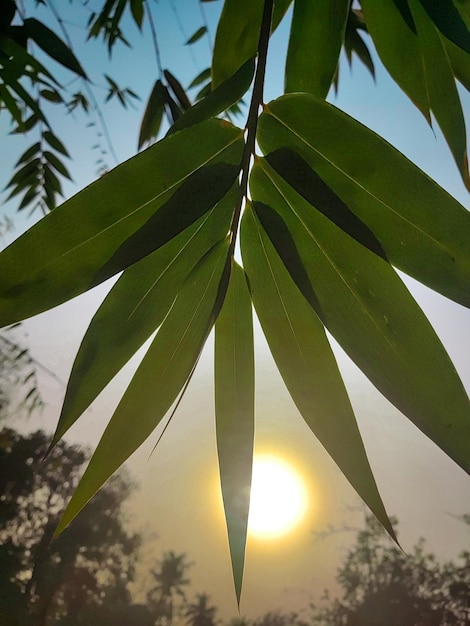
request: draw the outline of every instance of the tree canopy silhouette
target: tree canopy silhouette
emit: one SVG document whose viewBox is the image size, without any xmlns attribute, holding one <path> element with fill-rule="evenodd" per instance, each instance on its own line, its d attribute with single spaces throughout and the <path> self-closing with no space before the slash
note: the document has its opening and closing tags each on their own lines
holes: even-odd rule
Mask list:
<svg viewBox="0 0 470 626">
<path fill-rule="evenodd" d="M 122 507 L 131 491 L 131 484 L 122 473 L 114 477 L 103 489 L 84 515 L 76 519 L 61 536 L 50 542 L 58 521 L 79 480 L 88 454 L 78 447 L 61 442 L 44 461 L 50 438 L 41 430 L 24 437 L 8 427 L 0 432 L 0 552 L 0 612 L 2 625 L 30 624 L 37 626 L 60 624 L 75 626 L 88 623 L 91 615 L 111 618 L 112 612 L 129 611 L 132 603 L 128 585 L 133 579 L 140 536 L 128 529 Z"/>
</svg>

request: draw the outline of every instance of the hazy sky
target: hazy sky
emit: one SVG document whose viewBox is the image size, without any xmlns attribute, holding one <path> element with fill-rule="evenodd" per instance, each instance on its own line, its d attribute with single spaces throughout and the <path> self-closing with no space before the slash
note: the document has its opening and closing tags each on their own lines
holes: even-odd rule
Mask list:
<svg viewBox="0 0 470 626">
<path fill-rule="evenodd" d="M 293 464 L 305 479 L 309 496 L 308 512 L 297 531 L 279 541 L 249 540 L 241 611 L 253 617 L 267 610 L 305 607 L 331 582 L 352 535 L 346 534 L 315 542 L 314 532 L 330 525 L 360 526 L 363 514 L 353 491 L 311 435 L 288 396 L 260 332 L 257 332 L 256 451 L 277 454 Z M 134 516 L 149 533 L 159 534 L 154 551 L 147 553 L 141 569 L 146 571 L 165 548 L 186 552 L 196 564 L 191 573 L 195 591 L 207 591 L 226 617 L 237 613 L 218 488 L 214 423 L 211 340 L 176 417 L 155 452 L 148 458 L 158 435 L 154 434 L 128 465 L 141 486 L 135 497 Z M 370 458 L 389 513 L 399 517 L 403 548 L 410 548 L 419 536 L 427 537 L 430 548 L 442 556 L 455 556 L 468 538 L 465 527 L 450 515 L 470 512 L 470 483 L 466 475 L 395 410 L 373 387 L 338 348 L 338 357 Z M 344 59 L 341 66 L 339 95 L 331 101 L 384 136 L 468 207 L 468 198 L 451 157 L 438 131 L 434 134 L 419 113 L 380 68 L 376 84 L 356 61 L 351 75 Z M 65 380 L 84 331 L 109 284 L 23 324 L 33 355 Z M 181 45 L 202 23 L 197 1 L 161 0 L 153 5 L 163 62 L 185 85 L 207 65 L 209 47 L 205 38 L 190 49 Z M 468 390 L 470 386 L 469 311 L 407 280 L 412 291 L 440 335 Z M 156 65 L 148 33 L 143 41 L 131 25 L 133 51 L 118 45 L 107 72 L 121 84 L 139 93 L 144 103 L 156 76 Z M 74 158 L 70 166 L 75 183 L 66 187 L 70 195 L 95 178 L 95 155 L 90 149 L 95 141 L 95 128 L 84 130 L 72 118 L 57 118 L 58 134 L 68 145 Z M 138 361 L 134 358 L 77 424 L 69 439 L 96 443 Z M 142 102 L 136 111 L 123 111 L 116 105 L 105 109 L 107 122 L 120 161 L 135 153 Z M 41 372 L 42 392 L 47 403 L 45 410 L 23 427 L 55 427 L 65 386 Z M 265 100 L 281 93 L 283 74 L 282 60 L 289 26 L 284 23 L 272 41 Z M 91 71 L 98 57 L 103 68 L 107 63 L 101 44 L 82 47 L 83 31 L 76 28 L 77 16 L 64 4 L 69 27 L 86 70 Z M 14 137 L 3 140 L 13 163 L 22 148 Z M 221 3 L 205 3 L 212 28 Z M 12 204 L 9 215 L 15 218 L 18 235 L 25 221 L 16 218 Z M 465 99 L 466 112 L 470 111 L 470 99 Z"/>
</svg>

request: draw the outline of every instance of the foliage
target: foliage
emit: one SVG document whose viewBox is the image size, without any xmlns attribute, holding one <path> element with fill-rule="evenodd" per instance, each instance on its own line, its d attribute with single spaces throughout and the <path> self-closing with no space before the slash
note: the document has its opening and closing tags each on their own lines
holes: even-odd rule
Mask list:
<svg viewBox="0 0 470 626">
<path fill-rule="evenodd" d="M 42 407 L 42 401 L 37 382 L 37 370 L 33 359 L 29 351 L 20 340 L 15 332 L 17 328 L 11 327 L 6 329 L 4 333 L 0 335 L 0 420 L 5 420 L 22 411 L 29 415 L 36 409 Z"/>
<path fill-rule="evenodd" d="M 423 623 L 432 626 L 465 626 L 470 616 L 470 553 L 463 552 L 458 563 L 439 563 L 433 555 L 426 552 L 423 539 L 419 542 L 407 556 L 386 537 L 375 519 L 367 516 L 364 530 L 358 533 L 355 543 L 338 572 L 337 579 L 342 589 L 342 597 L 333 601 L 326 607 L 315 612 L 314 623 L 324 626 L 390 626 L 397 624 L 404 626 L 416 626 Z"/>
<path fill-rule="evenodd" d="M 281 375 L 305 421 L 391 536 L 395 536 L 376 486 L 356 421 L 325 330 L 330 333 L 384 395 L 464 470 L 469 471 L 470 408 L 466 392 L 438 337 L 399 277 L 396 268 L 464 306 L 469 306 L 470 252 L 470 215 L 462 206 L 382 138 L 324 100 L 332 83 L 340 88 L 337 69 L 340 52 L 355 53 L 373 71 L 371 50 L 374 46 L 389 73 L 429 122 L 434 118 L 443 133 L 465 184 L 469 187 L 464 120 L 455 80 L 470 88 L 470 36 L 466 3 L 443 0 L 438 11 L 433 2 L 418 0 L 351 3 L 347 0 L 295 0 L 285 68 L 285 94 L 267 104 L 263 102 L 264 75 L 270 37 L 292 3 L 288 0 L 225 0 L 215 37 L 210 86 L 195 106 L 185 99 L 176 80 L 162 68 L 145 113 L 139 146 L 157 137 L 164 112 L 173 125 L 164 139 L 120 166 L 53 211 L 0 255 L 1 324 L 6 325 L 53 307 L 124 271 L 91 322 L 77 356 L 53 444 L 66 432 L 124 364 L 156 329 L 156 336 L 116 410 L 61 521 L 61 533 L 110 476 L 153 431 L 185 392 L 211 329 L 215 326 L 216 344 L 215 402 L 220 471 L 237 599 L 241 595 L 253 442 L 254 380 L 251 306 L 252 302 Z M 123 37 L 119 24 L 127 5 L 140 27 L 148 3 L 113 0 L 91 21 L 92 36 L 102 36 L 110 48 Z M 8 62 L 21 63 L 20 74 L 53 87 L 47 74 L 20 51 L 10 31 L 5 63 L 8 89 L 40 120 L 42 114 L 8 76 Z M 217 117 L 245 96 L 255 69 L 245 129 Z M 53 159 L 30 154 L 19 180 L 30 180 L 30 169 L 55 165 Z M 26 35 L 44 44 L 44 33 L 35 25 Z M 69 55 L 60 62 L 79 75 L 80 69 Z M 242 254 L 242 266 L 234 259 L 238 239 Z"/>
<path fill-rule="evenodd" d="M 86 623 L 87 615 L 110 614 L 111 608 L 116 611 L 131 608 L 131 601 L 128 585 L 134 578 L 134 567 L 140 540 L 138 535 L 127 530 L 122 506 L 130 492 L 131 485 L 122 474 L 115 476 L 103 489 L 84 515 L 76 519 L 60 537 L 51 544 L 52 535 L 62 512 L 78 482 L 87 454 L 80 448 L 61 442 L 43 463 L 48 446 L 48 436 L 41 430 L 25 437 L 10 429 L 3 429 L 0 434 L 0 462 L 2 469 L 0 480 L 0 519 L 1 569 L 0 600 L 2 623 L 20 624 L 22 618 L 37 626 L 54 623 L 77 625 Z"/>
</svg>

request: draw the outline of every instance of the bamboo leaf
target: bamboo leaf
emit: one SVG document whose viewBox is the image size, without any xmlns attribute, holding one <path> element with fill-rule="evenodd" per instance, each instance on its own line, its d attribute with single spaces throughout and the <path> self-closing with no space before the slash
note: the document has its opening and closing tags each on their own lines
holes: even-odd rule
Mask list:
<svg viewBox="0 0 470 626">
<path fill-rule="evenodd" d="M 466 306 L 470 306 L 470 259 L 468 243 L 470 239 L 470 214 L 453 198 L 388 143 L 371 131 L 330 104 L 306 94 L 290 94 L 268 104 L 259 121 L 258 141 L 263 151 L 268 155 L 282 148 L 295 151 L 373 234 L 382 247 L 388 260 L 395 266 L 444 295 Z M 273 164 L 282 175 L 286 174 L 290 181 L 305 198 L 310 199 L 308 184 L 304 187 L 300 176 L 295 182 L 286 172 L 289 166 L 273 160 Z"/>
<path fill-rule="evenodd" d="M 204 26 L 202 26 L 196 30 L 190 38 L 186 41 L 185 45 L 189 45 L 194 43 L 196 42 L 203 37 L 203 35 L 207 32 L 207 28 Z"/>
<path fill-rule="evenodd" d="M 284 17 L 289 8 L 294 0 L 274 0 L 271 32 L 274 32 Z"/>
<path fill-rule="evenodd" d="M 63 515 L 55 534 L 60 534 L 104 483 L 152 433 L 169 409 L 188 379 L 196 363 L 213 323 L 213 311 L 228 250 L 228 241 L 223 241 L 215 246 L 199 263 L 188 278 L 137 371 L 110 421 L 70 502 Z"/>
<path fill-rule="evenodd" d="M 263 0 L 225 0 L 221 15 L 216 32 L 212 65 L 212 85 L 213 89 L 228 80 L 246 61 L 256 56 L 263 11 Z"/>
<path fill-rule="evenodd" d="M 452 152 L 466 187 L 470 190 L 470 180 L 468 168 L 465 121 L 450 62 L 447 56 L 442 39 L 438 31 L 422 6 L 419 0 L 409 0 L 409 5 L 411 9 L 417 31 L 423 62 L 424 73 L 429 97 L 430 106 Z"/>
<path fill-rule="evenodd" d="M 373 0 L 362 0 L 361 5 L 365 18 L 368 31 L 372 38 L 378 53 L 385 67 L 392 77 L 431 124 L 430 108 L 423 71 L 422 62 L 418 39 L 411 14 L 407 3 L 399 3 L 394 0 L 383 0 L 380 4 Z M 405 9 L 400 10 L 397 4 L 404 5 Z"/>
<path fill-rule="evenodd" d="M 124 365 L 162 322 L 188 275 L 205 253 L 228 232 L 234 205 L 239 192 L 237 184 L 210 212 L 159 249 L 127 269 L 108 294 L 92 320 L 83 340 L 73 366 L 61 414 L 52 445 L 58 441 Z"/>
<path fill-rule="evenodd" d="M 250 185 L 252 197 L 278 214 L 290 232 L 319 304 L 318 315 L 337 341 L 380 391 L 420 429 L 466 471 L 470 472 L 467 443 L 470 439 L 470 407 L 466 393 L 452 363 L 430 324 L 390 265 L 341 230 L 329 219 L 317 211 L 282 180 L 264 160 L 259 160 L 252 173 Z M 258 213 L 259 218 L 287 268 L 293 276 L 291 256 L 284 255 L 284 245 L 277 234 L 279 229 L 277 221 Z"/>
<path fill-rule="evenodd" d="M 286 64 L 285 85 L 285 92 L 307 92 L 321 97 L 326 98 L 337 68 L 349 12 L 350 0 L 318 0 L 314 3 L 310 0 L 295 0 Z"/>
<path fill-rule="evenodd" d="M 163 245 L 208 211 L 225 195 L 237 176 L 243 148 L 243 131 L 223 121 L 209 120 L 168 137 L 114 169 L 48 215 L 0 254 L 0 282 L 1 324 L 6 325 L 50 308 L 83 292 Z M 131 242 L 143 247 L 137 249 Z"/>
<path fill-rule="evenodd" d="M 394 539 L 394 532 L 385 510 L 374 479 L 350 402 L 322 324 L 320 320 L 292 280 L 259 221 L 251 210 L 246 210 L 243 219 L 241 240 L 243 260 L 249 279 L 254 305 L 274 359 L 296 406 L 310 428 L 359 494 Z"/>
<path fill-rule="evenodd" d="M 446 38 L 468 54 L 470 54 L 470 34 L 468 29 L 457 8 L 451 0 L 440 0 L 440 2 L 436 2 L 432 0 L 419 0 L 420 4 L 424 7 L 430 18 L 435 25 Z"/>
<path fill-rule="evenodd" d="M 165 98 L 165 89 L 161 81 L 162 80 L 157 80 L 152 90 L 145 110 L 140 129 L 138 145 L 138 150 L 146 143 L 157 137 L 160 128 L 164 110 Z"/>
<path fill-rule="evenodd" d="M 252 312 L 251 299 L 243 269 L 235 263 L 232 267 L 228 289 L 215 329 L 215 398 L 217 445 L 221 486 L 231 555 L 233 575 L 238 605 L 240 601 L 244 566 L 250 497 L 254 434 L 254 353 Z"/>
<path fill-rule="evenodd" d="M 28 37 L 32 39 L 43 51 L 60 64 L 86 79 L 87 77 L 81 65 L 70 48 L 51 30 L 41 22 L 33 18 L 26 18 L 23 23 Z"/>
<path fill-rule="evenodd" d="M 254 74 L 254 60 L 250 59 L 231 77 L 225 82 L 221 84 L 212 91 L 183 114 L 181 118 L 177 120 L 170 130 L 171 133 L 219 114 L 240 100 L 249 88 Z"/>
<path fill-rule="evenodd" d="M 172 73 L 168 70 L 164 70 L 164 75 L 176 98 L 184 111 L 191 107 L 191 103 L 188 98 L 184 89 L 181 84 Z"/>
</svg>

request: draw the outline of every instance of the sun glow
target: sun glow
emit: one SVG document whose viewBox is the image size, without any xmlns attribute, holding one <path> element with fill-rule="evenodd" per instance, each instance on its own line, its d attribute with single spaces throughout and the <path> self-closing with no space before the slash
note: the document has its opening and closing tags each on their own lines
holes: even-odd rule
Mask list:
<svg viewBox="0 0 470 626">
<path fill-rule="evenodd" d="M 261 539 L 275 538 L 292 530 L 301 520 L 305 512 L 307 504 L 307 497 L 304 482 L 291 466 L 276 456 L 260 456 L 254 458 L 250 509 L 248 523 L 249 534 Z"/>
</svg>

